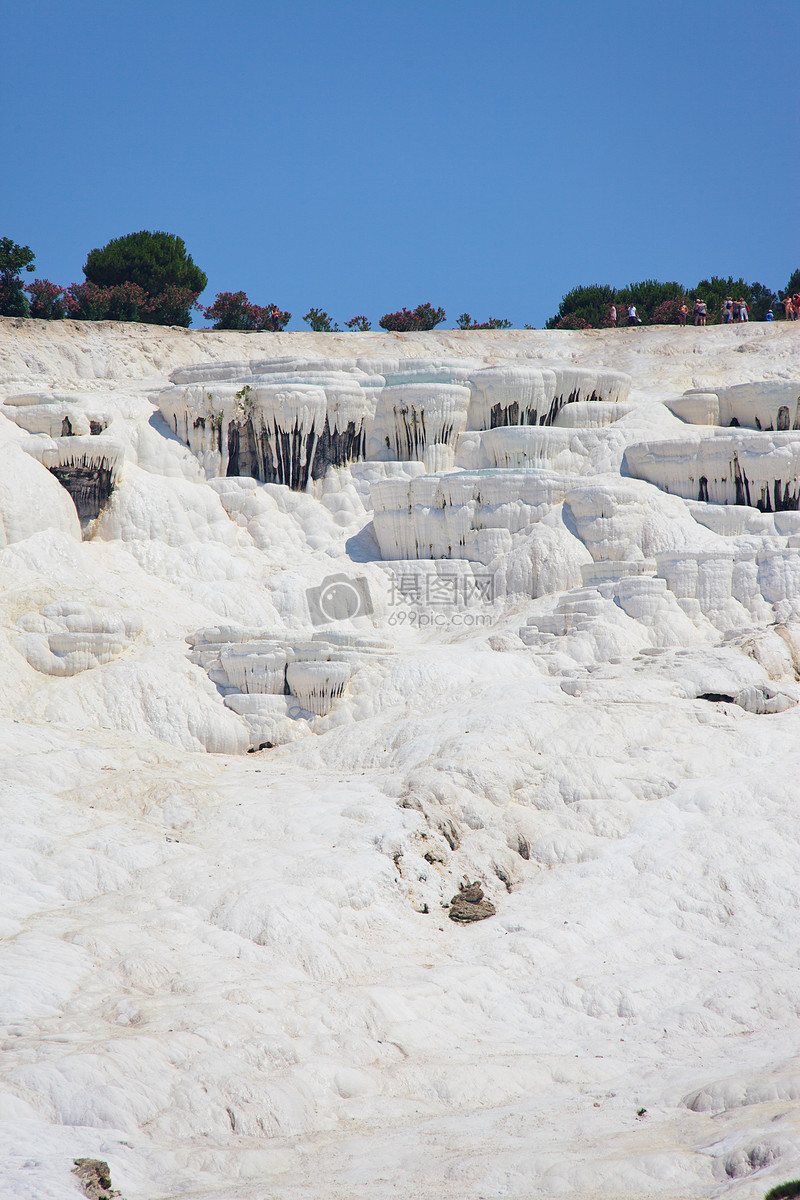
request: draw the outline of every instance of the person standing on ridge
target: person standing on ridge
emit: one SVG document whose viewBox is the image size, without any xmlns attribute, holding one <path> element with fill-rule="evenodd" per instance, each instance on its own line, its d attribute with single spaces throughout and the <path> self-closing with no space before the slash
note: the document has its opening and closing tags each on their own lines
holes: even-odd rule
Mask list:
<svg viewBox="0 0 800 1200">
<path fill-rule="evenodd" d="M 679 324 L 681 327 L 685 327 L 688 310 L 685 300 L 682 300 L 678 313 Z"/>
<path fill-rule="evenodd" d="M 611 327 L 616 327 L 617 319 L 617 312 L 615 304 L 611 304 L 609 310 L 609 322 Z"/>
<path fill-rule="evenodd" d="M 638 316 L 635 305 L 632 303 L 628 305 L 628 326 L 641 325 L 641 320 Z"/>
</svg>

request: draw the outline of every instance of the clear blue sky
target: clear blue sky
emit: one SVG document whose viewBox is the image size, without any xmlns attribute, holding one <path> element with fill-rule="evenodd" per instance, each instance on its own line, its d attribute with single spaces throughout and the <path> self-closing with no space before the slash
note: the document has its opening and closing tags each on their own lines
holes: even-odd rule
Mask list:
<svg viewBox="0 0 800 1200">
<path fill-rule="evenodd" d="M 800 261 L 800 2 L 676 0 L 523 0 L 218 0 L 0 0 L 3 35 L 0 233 L 33 248 L 39 275 L 64 284 L 81 279 L 86 252 L 115 236 L 147 227 L 178 233 L 209 278 L 205 304 L 219 291 L 244 289 L 253 301 L 289 308 L 298 329 L 309 306 L 323 307 L 340 323 L 358 313 L 376 320 L 386 311 L 428 300 L 447 309 L 449 326 L 462 311 L 541 326 L 567 290 L 579 283 L 625 283 L 651 277 L 691 284 L 710 274 L 732 274 L 781 288 Z"/>
</svg>

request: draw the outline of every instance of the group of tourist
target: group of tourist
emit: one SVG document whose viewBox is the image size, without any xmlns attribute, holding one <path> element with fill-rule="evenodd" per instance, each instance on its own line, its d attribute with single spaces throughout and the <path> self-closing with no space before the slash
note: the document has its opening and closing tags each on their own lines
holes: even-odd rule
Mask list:
<svg viewBox="0 0 800 1200">
<path fill-rule="evenodd" d="M 635 304 L 630 303 L 627 307 L 627 311 L 628 325 L 630 326 L 642 324 L 641 318 L 639 318 Z M 609 323 L 612 327 L 616 327 L 617 323 L 617 308 L 615 304 L 611 304 L 609 311 Z"/>
<path fill-rule="evenodd" d="M 791 295 L 787 293 L 782 302 L 784 307 L 786 320 L 791 320 L 796 321 L 800 315 L 800 293 L 795 293 Z"/>
<path fill-rule="evenodd" d="M 749 307 L 743 296 L 737 299 L 727 296 L 723 302 L 720 310 L 723 324 L 749 322 Z M 800 292 L 792 295 L 787 294 L 782 301 L 787 320 L 797 320 L 800 315 Z M 707 325 L 708 309 L 706 302 L 698 296 L 694 301 L 693 312 L 695 326 L 703 326 Z M 626 306 L 628 327 L 642 324 L 635 305 L 632 303 Z M 681 327 L 685 327 L 689 309 L 684 298 L 678 310 L 678 322 Z M 608 319 L 611 327 L 617 327 L 617 308 L 615 304 L 610 304 Z M 767 323 L 774 319 L 772 309 L 769 309 L 765 317 Z"/>
<path fill-rule="evenodd" d="M 720 310 L 723 324 L 749 322 L 749 307 L 744 297 L 735 299 L 728 295 L 723 302 Z M 706 302 L 698 296 L 694 302 L 693 313 L 695 326 L 703 326 L 707 325 L 708 310 Z M 685 327 L 688 308 L 684 300 L 679 311 L 679 324 Z"/>
<path fill-rule="evenodd" d="M 749 320 L 749 307 L 743 298 L 737 299 L 726 297 L 721 309 L 723 323 L 734 323 L 745 322 Z"/>
</svg>

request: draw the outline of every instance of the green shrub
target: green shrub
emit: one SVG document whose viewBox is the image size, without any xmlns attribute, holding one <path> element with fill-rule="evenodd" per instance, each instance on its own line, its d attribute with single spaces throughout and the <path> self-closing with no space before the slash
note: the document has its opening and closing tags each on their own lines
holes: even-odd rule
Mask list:
<svg viewBox="0 0 800 1200">
<path fill-rule="evenodd" d="M 800 292 L 800 268 L 799 268 L 793 272 L 789 279 L 785 288 L 781 294 L 784 295 L 788 293 L 792 295 Z"/>
<path fill-rule="evenodd" d="M 325 311 L 317 308 L 312 308 L 304 315 L 303 320 L 310 326 L 313 331 L 324 332 L 339 331 L 338 325 L 332 324 L 332 320 Z"/>
<path fill-rule="evenodd" d="M 0 281 L 0 316 L 17 317 L 29 317 L 29 305 L 22 283 L 7 285 Z"/>
<path fill-rule="evenodd" d="M 624 309 L 631 304 L 635 306 L 643 324 L 650 323 L 656 310 L 665 301 L 683 298 L 685 294 L 683 287 L 678 282 L 669 282 L 663 283 L 656 280 L 648 279 L 617 290 L 615 297 L 618 309 L 618 324 L 625 324 L 626 314 L 619 312 L 620 306 Z"/>
<path fill-rule="evenodd" d="M 785 319 L 785 312 L 782 302 L 785 296 L 800 293 L 800 267 L 791 275 L 784 289 L 780 290 L 777 296 L 773 298 L 774 302 L 774 307 L 773 309 L 776 319 Z"/>
<path fill-rule="evenodd" d="M 469 313 L 463 313 L 457 319 L 457 328 L 464 330 L 476 330 L 505 329 L 512 328 L 512 324 L 510 320 L 490 317 L 487 321 L 482 323 L 474 322 Z"/>
<path fill-rule="evenodd" d="M 707 324 L 711 325 L 722 323 L 722 307 L 727 296 L 737 299 L 743 297 L 750 307 L 753 296 L 750 286 L 742 278 L 737 279 L 712 276 L 710 279 L 701 280 L 691 292 L 693 298 L 698 295 L 706 302 L 708 311 Z"/>
<path fill-rule="evenodd" d="M 777 1186 L 769 1191 L 765 1195 L 764 1200 L 793 1200 L 793 1198 L 800 1197 L 800 1180 L 793 1180 Z"/>
<path fill-rule="evenodd" d="M 563 296 L 557 313 L 545 323 L 545 329 L 568 328 L 585 328 L 600 327 L 608 323 L 608 309 L 615 300 L 616 292 L 608 285 L 593 284 L 574 288 Z M 563 324 L 569 318 L 579 318 L 581 323 L 573 321 Z"/>
<path fill-rule="evenodd" d="M 163 232 L 140 231 L 111 240 L 105 247 L 93 249 L 88 255 L 83 270 L 87 281 L 105 287 L 131 282 L 136 284 L 152 296 L 165 292 L 168 287 L 186 288 L 197 296 L 204 290 L 207 284 L 207 277 L 194 263 L 181 237 Z"/>
<path fill-rule="evenodd" d="M 35 256 L 28 246 L 21 246 L 9 238 L 5 237 L 0 240 L 0 316 L 25 317 L 29 315 L 29 306 L 25 291 L 25 286 L 20 277 L 21 270 L 31 272 L 35 269 L 34 264 Z"/>
</svg>

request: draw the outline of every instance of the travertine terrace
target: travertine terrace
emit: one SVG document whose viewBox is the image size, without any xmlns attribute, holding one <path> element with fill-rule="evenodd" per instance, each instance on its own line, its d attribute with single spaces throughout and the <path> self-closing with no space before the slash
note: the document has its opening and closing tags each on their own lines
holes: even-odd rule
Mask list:
<svg viewBox="0 0 800 1200">
<path fill-rule="evenodd" d="M 0 1192 L 23 1200 L 74 1198 L 73 1159 L 103 1159 L 126 1200 L 172 1197 L 363 1200 L 563 1197 L 751 1200 L 800 1171 L 799 983 L 795 956 L 800 828 L 794 783 L 800 764 L 800 335 L 795 325 L 613 330 L 582 333 L 254 334 L 3 319 L 0 323 L 0 779 L 4 835 L 0 849 Z M 448 918 L 452 898 L 475 880 L 489 917 L 462 925 Z"/>
</svg>

